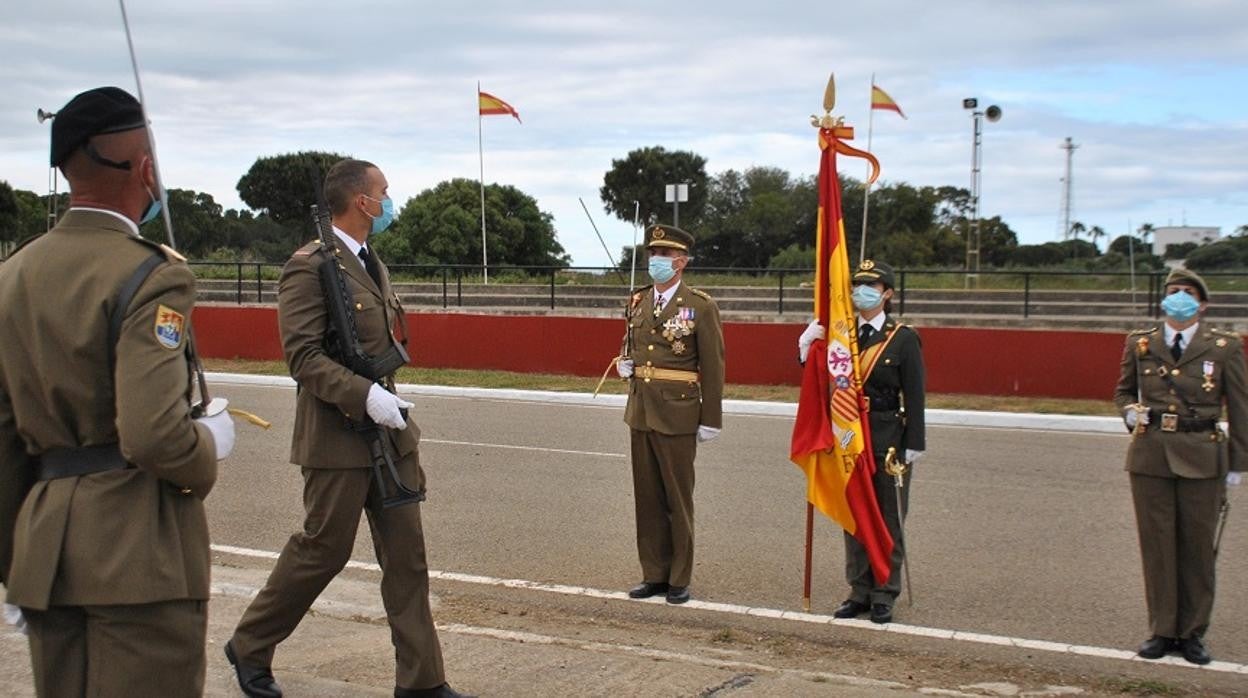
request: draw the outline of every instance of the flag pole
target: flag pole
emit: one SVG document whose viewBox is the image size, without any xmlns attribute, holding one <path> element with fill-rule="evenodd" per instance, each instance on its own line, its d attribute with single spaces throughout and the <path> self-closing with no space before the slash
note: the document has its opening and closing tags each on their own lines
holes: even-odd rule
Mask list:
<svg viewBox="0 0 1248 698">
<path fill-rule="evenodd" d="M 860 262 L 866 259 L 865 251 L 866 245 L 869 204 L 869 199 L 871 184 L 870 177 L 872 166 L 868 161 L 867 166 L 867 175 L 864 179 L 864 204 L 862 220 L 862 227 L 860 245 Z M 869 94 L 869 105 L 868 136 L 866 151 L 871 153 L 871 148 L 873 128 L 874 100 L 875 74 L 872 72 L 871 83 L 871 90 Z"/>
<path fill-rule="evenodd" d="M 482 251 L 483 284 L 488 284 L 488 266 L 486 228 L 484 186 L 483 151 L 483 145 L 482 126 L 483 118 L 480 112 L 481 91 L 479 80 L 477 93 L 478 103 L 478 125 L 480 192 Z"/>
</svg>

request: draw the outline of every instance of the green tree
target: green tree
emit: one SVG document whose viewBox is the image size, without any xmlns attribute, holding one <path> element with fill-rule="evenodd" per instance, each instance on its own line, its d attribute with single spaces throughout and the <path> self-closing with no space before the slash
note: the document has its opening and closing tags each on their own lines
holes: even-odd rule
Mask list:
<svg viewBox="0 0 1248 698">
<path fill-rule="evenodd" d="M 380 253 L 390 264 L 479 264 L 481 260 L 480 193 L 476 180 L 457 178 L 423 191 L 404 205 L 390 230 L 378 236 L 376 244 Z M 557 240 L 552 215 L 540 210 L 535 199 L 512 186 L 495 184 L 485 187 L 485 199 L 488 261 L 490 265 L 541 266 L 568 266 L 569 258 Z"/>
<path fill-rule="evenodd" d="M 1186 267 L 1197 271 L 1242 268 L 1248 265 L 1248 238 L 1232 237 L 1212 244 L 1200 246 L 1187 255 L 1184 261 Z"/>
<path fill-rule="evenodd" d="M 1176 243 L 1167 245 L 1163 255 L 1165 259 L 1177 260 L 1181 260 L 1185 258 L 1193 251 L 1199 247 L 1199 243 L 1193 242 L 1185 242 L 1181 243 Z"/>
<path fill-rule="evenodd" d="M 243 202 L 252 209 L 265 214 L 273 221 L 297 229 L 310 229 L 309 206 L 316 202 L 316 191 L 312 185 L 309 165 L 315 164 L 319 168 L 322 181 L 329 168 L 337 162 L 348 157 L 340 154 L 314 151 L 301 152 L 259 158 L 237 183 L 237 190 Z"/>
<path fill-rule="evenodd" d="M 0 180 L 0 246 L 9 243 L 13 243 L 18 240 L 21 211 L 13 189 L 6 181 Z"/>
<path fill-rule="evenodd" d="M 1150 240 L 1155 230 L 1154 224 L 1149 223 L 1142 223 L 1137 230 L 1137 231 L 1141 240 L 1143 241 L 1145 245 L 1150 245 L 1150 253 L 1152 250 Z"/>
<path fill-rule="evenodd" d="M 653 218 L 660 222 L 672 222 L 672 205 L 665 202 L 665 185 L 688 182 L 689 186 L 688 201 L 680 204 L 681 220 L 697 220 L 707 199 L 707 177 L 705 169 L 706 158 L 688 151 L 669 151 L 659 145 L 632 150 L 622 159 L 613 160 L 611 169 L 606 172 L 600 194 L 606 211 L 627 222 L 634 221 L 635 202 L 640 203 L 640 218 L 643 225 Z"/>
<path fill-rule="evenodd" d="M 1094 247 L 1099 250 L 1098 241 L 1102 238 L 1106 237 L 1107 233 L 1099 226 L 1092 226 L 1088 232 L 1089 237 Z"/>
</svg>

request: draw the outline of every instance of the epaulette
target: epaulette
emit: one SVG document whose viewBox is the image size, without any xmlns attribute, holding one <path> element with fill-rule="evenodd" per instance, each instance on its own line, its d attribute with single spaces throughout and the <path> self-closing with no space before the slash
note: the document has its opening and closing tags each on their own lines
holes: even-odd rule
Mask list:
<svg viewBox="0 0 1248 698">
<path fill-rule="evenodd" d="M 630 311 L 638 307 L 646 295 L 645 292 L 653 288 L 653 285 L 647 285 L 634 290 L 628 301 L 628 308 Z"/>
<path fill-rule="evenodd" d="M 314 240 L 309 242 L 294 252 L 292 256 L 295 257 L 304 257 L 309 256 L 321 249 L 321 245 L 319 241 Z"/>
<path fill-rule="evenodd" d="M 160 244 L 159 247 L 165 253 L 166 257 L 174 261 L 186 263 L 187 258 L 173 248 L 165 244 Z"/>
<path fill-rule="evenodd" d="M 1151 334 L 1157 330 L 1159 326 L 1151 326 L 1153 327 L 1141 328 L 1137 329 L 1130 332 L 1128 336 L 1135 336 Z"/>
<path fill-rule="evenodd" d="M 695 288 L 689 286 L 688 290 L 695 295 L 709 301 L 713 300 L 711 296 L 705 292 Z"/>
<path fill-rule="evenodd" d="M 1238 338 L 1240 337 L 1239 333 L 1221 328 L 1213 327 L 1209 329 L 1212 333 L 1227 337 Z"/>
<path fill-rule="evenodd" d="M 185 262 L 186 258 L 172 248 L 164 244 L 138 236 L 130 235 L 128 238 L 152 250 L 158 252 L 168 261 Z"/>
</svg>

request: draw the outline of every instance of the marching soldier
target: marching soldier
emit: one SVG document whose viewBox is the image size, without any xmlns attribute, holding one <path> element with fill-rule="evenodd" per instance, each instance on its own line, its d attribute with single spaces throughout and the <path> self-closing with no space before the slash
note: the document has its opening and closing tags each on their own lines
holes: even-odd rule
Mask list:
<svg viewBox="0 0 1248 698">
<path fill-rule="evenodd" d="M 722 427 L 722 397 L 724 377 L 724 348 L 718 307 L 708 294 L 682 284 L 682 274 L 690 259 L 694 236 L 678 228 L 655 224 L 646 233 L 650 275 L 655 284 L 638 290 L 630 300 L 626 356 L 616 365 L 619 376 L 631 380 L 624 421 L 630 426 L 637 538 L 643 581 L 627 593 L 637 599 L 665 594 L 667 603 L 680 604 L 688 601 L 694 549 L 694 462 L 698 443 L 717 438 Z"/>
<path fill-rule="evenodd" d="M 900 592 L 902 568 L 905 558 L 904 518 L 909 509 L 908 501 L 913 466 L 923 457 L 925 449 L 925 371 L 919 335 L 914 329 L 897 321 L 891 314 L 891 301 L 894 291 L 894 270 L 883 262 L 864 260 L 852 277 L 852 301 L 858 312 L 858 347 L 865 394 L 868 400 L 870 437 L 876 469 L 872 480 L 877 502 L 894 544 L 890 565 L 891 574 L 886 585 L 876 585 L 866 550 L 851 534 L 844 533 L 846 549 L 846 577 L 850 587 L 850 596 L 833 612 L 836 618 L 852 618 L 869 612 L 871 621 L 882 624 L 892 621 L 894 603 Z M 810 324 L 799 340 L 799 354 L 803 363 L 812 342 L 827 332 L 817 321 Z M 894 476 L 886 471 L 885 462 L 890 448 L 906 466 L 902 486 L 898 491 Z"/>
<path fill-rule="evenodd" d="M 446 685 L 441 649 L 430 610 L 428 572 L 419 501 L 423 499 L 425 477 L 419 461 L 419 429 L 403 411 L 413 406 L 393 394 L 393 374 L 376 382 L 352 371 L 326 352 L 330 324 L 326 297 L 317 272 L 328 254 L 317 241 L 298 250 L 286 264 L 278 284 L 279 322 L 287 364 L 298 387 L 291 460 L 302 467 L 306 521 L 286 544 L 266 584 L 244 614 L 224 649 L 246 696 L 272 698 L 283 695 L 270 669 L 276 646 L 292 633 L 317 597 L 349 561 L 362 511 L 366 515 L 382 570 L 381 591 L 396 656 L 395 698 L 455 698 L 462 695 Z M 394 349 L 394 325 L 404 326 L 403 310 L 390 284 L 388 272 L 369 244 L 370 236 L 386 229 L 395 217 L 385 176 L 374 164 L 358 160 L 343 160 L 330 169 L 324 183 L 343 279 L 352 300 L 360 348 L 373 357 Z M 356 424 L 370 420 L 396 456 L 397 480 L 419 494 L 400 504 L 384 503 L 376 478 L 391 479 L 373 468 L 369 441 Z"/>
<path fill-rule="evenodd" d="M 57 113 L 52 125 L 51 164 L 61 169 L 70 185 L 70 208 L 51 231 L 27 244 L 0 267 L 0 463 L 0 580 L 6 585 L 8 602 L 20 606 L 28 625 L 35 692 L 41 696 L 195 696 L 203 693 L 210 564 L 209 536 L 203 501 L 215 484 L 218 460 L 231 453 L 235 430 L 227 412 L 192 420 L 188 347 L 195 279 L 179 254 L 140 238 L 138 226 L 160 211 L 154 165 L 140 102 L 120 88 L 102 87 L 79 94 Z"/>
<path fill-rule="evenodd" d="M 1202 639 L 1209 625 L 1214 600 L 1216 527 L 1228 484 L 1238 484 L 1241 472 L 1248 468 L 1248 394 L 1243 345 L 1239 336 L 1201 322 L 1208 303 L 1208 287 L 1196 273 L 1178 268 L 1168 275 L 1161 307 L 1166 317 L 1163 325 L 1133 332 L 1127 337 L 1115 399 L 1133 436 L 1126 458 L 1140 544 L 1151 637 L 1138 649 L 1139 656 L 1153 660 L 1175 650 L 1191 663 L 1204 665 L 1212 659 Z M 1229 425 L 1229 437 L 1217 426 L 1224 409 Z"/>
</svg>

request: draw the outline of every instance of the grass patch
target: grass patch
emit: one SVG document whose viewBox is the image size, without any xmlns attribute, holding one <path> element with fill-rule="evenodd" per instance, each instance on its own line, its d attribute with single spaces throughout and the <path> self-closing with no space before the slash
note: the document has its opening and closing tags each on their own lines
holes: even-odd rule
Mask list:
<svg viewBox="0 0 1248 698">
<path fill-rule="evenodd" d="M 406 367 L 399 370 L 397 380 L 401 383 L 448 386 L 591 393 L 598 382 L 597 378 L 550 374 L 476 370 Z M 928 394 L 927 407 L 934 409 L 1118 416 L 1117 408 L 1110 401 L 965 395 L 959 394 Z M 752 385 L 730 384 L 725 387 L 725 398 L 774 402 L 797 402 L 798 387 L 783 385 Z M 203 362 L 208 371 L 264 375 L 288 375 L 286 364 L 278 361 L 208 359 Z M 627 383 L 612 375 L 602 384 L 601 394 L 627 394 Z"/>
<path fill-rule="evenodd" d="M 733 644 L 739 641 L 737 634 L 731 628 L 722 628 L 712 634 L 710 641 L 716 644 Z"/>
</svg>

